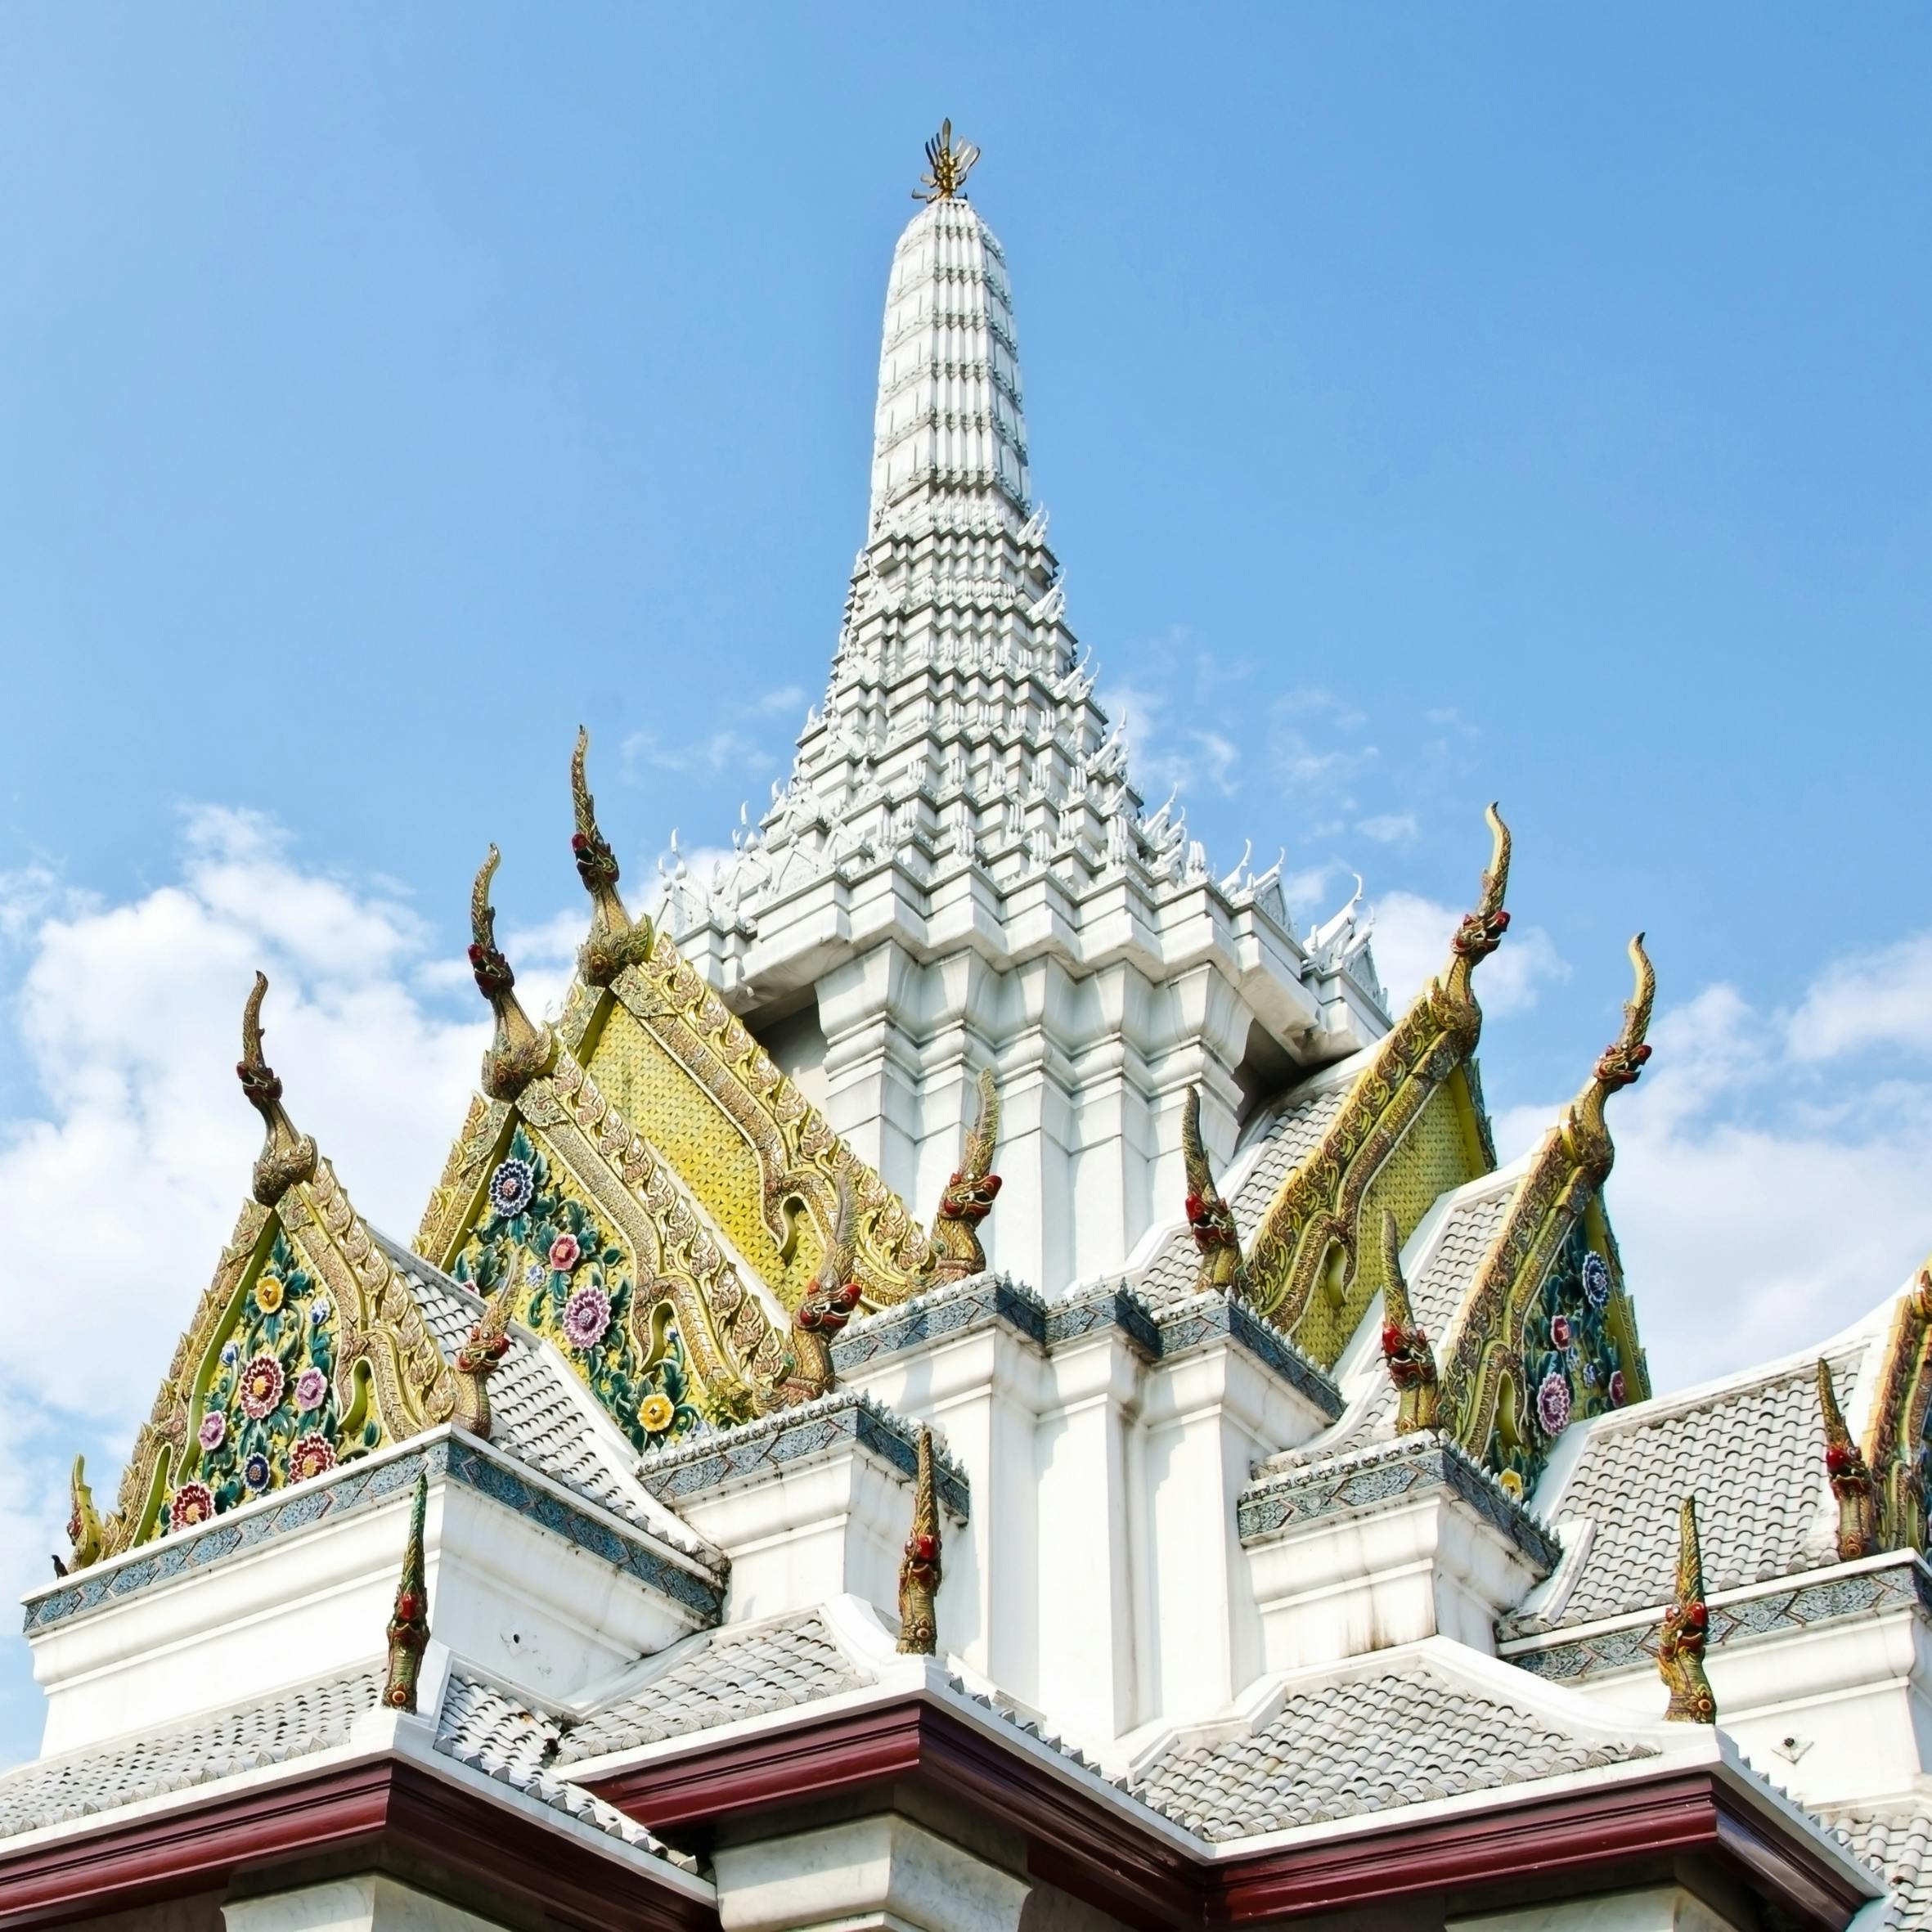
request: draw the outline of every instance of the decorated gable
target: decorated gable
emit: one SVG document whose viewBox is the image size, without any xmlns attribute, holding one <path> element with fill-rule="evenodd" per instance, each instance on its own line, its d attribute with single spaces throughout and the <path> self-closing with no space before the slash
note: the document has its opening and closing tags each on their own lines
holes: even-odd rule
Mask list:
<svg viewBox="0 0 1932 1932">
<path fill-rule="evenodd" d="M 260 1007 L 267 982 L 258 976 L 245 1015 L 241 1081 L 267 1126 L 254 1190 L 138 1436 L 112 1512 L 98 1516 L 82 1467 L 76 1463 L 71 1536 L 77 1566 L 112 1555 L 172 1530 L 193 1526 L 260 1495 L 302 1481 L 448 1418 L 454 1404 L 454 1381 L 414 1299 L 360 1219 L 311 1139 L 296 1133 L 281 1103 L 281 1086 L 261 1056 Z"/>
<path fill-rule="evenodd" d="M 1442 1426 L 1519 1497 L 1533 1489 L 1557 1439 L 1572 1422 L 1649 1396 L 1647 1370 L 1601 1196 L 1615 1153 L 1603 1117 L 1607 1095 L 1636 1079 L 1651 1050 L 1644 1043 L 1656 984 L 1640 937 L 1630 946 L 1637 985 L 1621 1036 L 1599 1059 L 1590 1082 L 1532 1155 L 1474 1283 L 1442 1346 Z"/>
<path fill-rule="evenodd" d="M 1509 922 L 1503 904 L 1510 856 L 1509 833 L 1492 806 L 1493 852 L 1478 908 L 1461 922 L 1447 970 L 1428 986 L 1377 1048 L 1314 1152 L 1287 1174 L 1256 1229 L 1244 1265 L 1250 1301 L 1324 1368 L 1332 1367 L 1376 1296 L 1386 1289 L 1378 1230 L 1384 1211 L 1392 1211 L 1404 1239 L 1441 1194 L 1489 1170 L 1494 1165 L 1487 1126 L 1469 1067 L 1482 1023 L 1472 985 L 1473 968 L 1498 945 Z"/>
<path fill-rule="evenodd" d="M 508 1315 L 552 1340 L 635 1445 L 645 1451 L 703 1426 L 726 1426 L 822 1391 L 831 1375 L 823 1337 L 791 1321 L 757 1279 L 748 1281 L 670 1163 L 628 1123 L 568 1042 L 582 1027 L 535 1027 L 516 1000 L 513 972 L 496 945 L 488 887 L 497 859 L 493 847 L 473 893 L 473 967 L 497 1022 L 477 1096 L 420 1229 L 416 1247 L 425 1257 L 506 1306 Z M 598 924 L 586 958 L 627 973 L 635 929 Z M 836 1271 L 820 1327 L 849 1315 L 850 1257 L 834 1245 L 821 1251 L 820 1269 Z M 577 1013 L 588 999 L 581 985 L 571 1004 Z"/>
</svg>

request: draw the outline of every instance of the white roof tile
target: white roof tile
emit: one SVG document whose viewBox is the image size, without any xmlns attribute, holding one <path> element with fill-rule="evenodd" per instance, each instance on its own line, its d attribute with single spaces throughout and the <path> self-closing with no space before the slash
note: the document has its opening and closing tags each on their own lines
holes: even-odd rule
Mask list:
<svg viewBox="0 0 1932 1932">
<path fill-rule="evenodd" d="M 1131 1782 L 1134 1794 L 1212 1844 L 1378 1812 L 1656 1755 L 1649 1747 L 1559 1730 L 1543 1713 L 1482 1691 L 1414 1653 L 1391 1658 L 1380 1674 L 1350 1674 L 1292 1688 L 1274 1715 L 1247 1735 L 1173 1748 Z"/>
<path fill-rule="evenodd" d="M 577 1761 L 772 1712 L 865 1687 L 877 1679 L 848 1656 L 817 1611 L 793 1614 L 767 1624 L 699 1633 L 653 1660 L 650 1672 L 564 1731 L 558 1753 L 559 1763 Z"/>
<path fill-rule="evenodd" d="M 1880 1809 L 1848 1808 L 1824 1810 L 1821 1815 L 1865 1862 L 1879 1871 L 1892 1890 L 1888 1925 L 1906 1932 L 1923 1932 L 1932 1926 L 1932 1794 L 1919 1805 Z"/>
<path fill-rule="evenodd" d="M 0 1838 L 80 1818 L 343 1745 L 353 1719 L 375 1707 L 382 1673 L 370 1668 L 295 1687 L 243 1706 L 212 1712 L 142 1735 L 29 1764 L 0 1778 Z"/>
</svg>

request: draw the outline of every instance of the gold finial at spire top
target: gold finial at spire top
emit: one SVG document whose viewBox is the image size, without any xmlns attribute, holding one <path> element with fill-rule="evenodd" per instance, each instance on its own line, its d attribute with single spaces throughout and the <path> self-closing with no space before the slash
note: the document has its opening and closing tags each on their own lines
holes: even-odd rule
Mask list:
<svg viewBox="0 0 1932 1932">
<path fill-rule="evenodd" d="M 928 168 L 920 177 L 920 186 L 913 191 L 913 198 L 928 203 L 959 197 L 967 177 L 980 157 L 978 147 L 967 142 L 954 145 L 950 117 L 943 121 L 938 134 L 926 142 L 924 150 Z"/>
<path fill-rule="evenodd" d="M 253 1192 L 258 1202 L 272 1208 L 292 1184 L 314 1178 L 317 1164 L 317 1150 L 312 1138 L 297 1133 L 282 1103 L 283 1085 L 264 1058 L 262 1007 L 269 982 L 258 969 L 245 1002 L 242 1022 L 242 1055 L 236 1071 L 246 1098 L 263 1117 L 265 1130 L 263 1145 L 253 1169 Z"/>
</svg>

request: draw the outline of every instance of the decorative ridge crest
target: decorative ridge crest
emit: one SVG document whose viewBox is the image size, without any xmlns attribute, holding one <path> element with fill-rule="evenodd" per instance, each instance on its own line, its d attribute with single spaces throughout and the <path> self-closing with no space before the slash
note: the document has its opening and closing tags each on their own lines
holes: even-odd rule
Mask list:
<svg viewBox="0 0 1932 1932">
<path fill-rule="evenodd" d="M 1186 1188 L 1184 1211 L 1200 1257 L 1193 1292 L 1245 1292 L 1247 1284 L 1247 1271 L 1233 1211 L 1216 1184 L 1201 1134 L 1199 1088 L 1190 1085 L 1184 1099 L 1180 1125 Z"/>
<path fill-rule="evenodd" d="M 1504 905 L 1512 849 L 1509 829 L 1493 802 L 1485 813 L 1493 845 L 1476 907 L 1457 928 L 1445 970 L 1427 986 L 1376 1047 L 1314 1152 L 1285 1176 L 1247 1251 L 1247 1291 L 1257 1311 L 1292 1332 L 1319 1287 L 1339 1300 L 1356 1274 L 1361 1203 L 1374 1176 L 1431 1096 L 1473 1052 L 1480 1036 L 1482 1015 L 1472 989 L 1473 969 L 1498 946 L 1510 920 Z"/>
<path fill-rule="evenodd" d="M 592 924 L 578 955 L 579 971 L 586 984 L 604 987 L 627 966 L 639 964 L 649 955 L 653 931 L 648 918 L 633 921 L 617 892 L 620 869 L 613 851 L 598 826 L 586 773 L 589 731 L 580 725 L 571 765 L 574 829 L 570 845 L 579 875 L 593 902 Z"/>
<path fill-rule="evenodd" d="M 315 1179 L 318 1157 L 315 1140 L 297 1131 L 282 1104 L 283 1084 L 264 1058 L 261 1009 L 269 982 L 258 969 L 245 1004 L 242 1022 L 242 1056 L 236 1069 L 245 1097 L 262 1116 L 265 1128 L 264 1143 L 254 1166 L 252 1189 L 255 1200 L 266 1207 L 273 1208 L 291 1186 Z"/>
<path fill-rule="evenodd" d="M 413 1495 L 402 1571 L 387 1631 L 387 1672 L 380 1702 L 386 1707 L 411 1714 L 417 1711 L 417 1688 L 424 1653 L 429 1637 L 425 1543 L 428 1475 L 426 1468 L 418 1474 Z"/>
<path fill-rule="evenodd" d="M 512 1101 L 532 1081 L 547 1070 L 555 1056 L 556 1043 L 550 1028 L 534 1026 L 514 994 L 514 973 L 495 940 L 495 911 L 490 898 L 491 883 L 501 860 L 498 847 L 492 842 L 474 882 L 471 899 L 472 941 L 468 955 L 479 990 L 490 1004 L 496 1022 L 495 1035 L 483 1058 L 481 1085 L 492 1099 Z"/>
<path fill-rule="evenodd" d="M 1703 1661 L 1709 1634 L 1709 1612 L 1705 1594 L 1694 1496 L 1683 1498 L 1679 1514 L 1679 1548 L 1676 1570 L 1674 1601 L 1665 1611 L 1657 1652 L 1660 1673 L 1670 1693 L 1666 1717 L 1669 1720 L 1715 1724 L 1718 1710 Z"/>
<path fill-rule="evenodd" d="M 986 1271 L 988 1264 L 977 1227 L 990 1213 L 1003 1182 L 992 1168 L 1000 1120 L 1000 1106 L 995 1072 L 988 1066 L 977 1075 L 978 1106 L 975 1125 L 966 1131 L 961 1162 L 943 1190 L 931 1232 L 935 1258 L 932 1273 L 935 1283 L 955 1281 Z"/>
<path fill-rule="evenodd" d="M 1816 1384 L 1825 1445 L 1824 1456 L 1828 1480 L 1837 1505 L 1836 1548 L 1840 1561 L 1851 1561 L 1872 1553 L 1879 1543 L 1876 1488 L 1871 1471 L 1851 1434 L 1838 1401 L 1828 1361 L 1821 1356 L 1816 1366 Z"/>
<path fill-rule="evenodd" d="M 942 200 L 964 199 L 964 182 L 980 157 L 980 150 L 970 142 L 953 143 L 950 120 L 944 119 L 939 133 L 923 144 L 928 169 L 919 177 L 920 185 L 912 191 L 912 198 L 929 204 Z"/>
<path fill-rule="evenodd" d="M 1864 1448 L 1865 1461 L 1875 1482 L 1880 1539 L 1888 1548 L 1923 1547 L 1926 1540 L 1928 1467 L 1932 1461 L 1925 1448 L 1932 1427 L 1932 1265 L 1920 1269 L 1913 1283 L 1901 1295 L 1881 1361 Z"/>
<path fill-rule="evenodd" d="M 931 1427 L 921 1427 L 918 1434 L 913 1516 L 910 1531 L 904 1546 L 899 1579 L 898 1599 L 901 1628 L 896 1649 L 906 1655 L 933 1656 L 938 1652 L 935 1598 L 942 1578 L 941 1533 L 933 1470 Z"/>
<path fill-rule="evenodd" d="M 1561 1130 L 1567 1147 L 1579 1163 L 1594 1170 L 1600 1164 L 1597 1180 L 1606 1176 L 1615 1157 L 1604 1118 L 1604 1105 L 1610 1094 L 1636 1082 L 1653 1052 L 1646 1037 L 1653 1011 L 1656 991 L 1656 973 L 1644 946 L 1644 933 L 1633 936 L 1628 948 L 1634 978 L 1633 997 L 1624 1004 L 1624 1022 L 1618 1038 L 1606 1049 L 1595 1064 L 1590 1081 L 1566 1111 Z"/>
<path fill-rule="evenodd" d="M 1400 1394 L 1396 1433 L 1402 1435 L 1437 1427 L 1440 1406 L 1440 1389 L 1436 1360 L 1427 1333 L 1416 1321 L 1400 1264 L 1401 1238 L 1397 1219 L 1392 1210 L 1384 1209 L 1382 1229 L 1385 1287 L 1385 1321 L 1382 1339 L 1382 1350 L 1391 1380 Z"/>
<path fill-rule="evenodd" d="M 779 1383 L 779 1396 L 788 1406 L 818 1399 L 833 1387 L 837 1379 L 829 1345 L 850 1321 L 861 1299 L 862 1288 L 853 1275 L 856 1258 L 856 1206 L 848 1167 L 838 1172 L 833 1231 L 821 1260 L 794 1313 L 793 1321 L 791 1371 Z"/>
</svg>

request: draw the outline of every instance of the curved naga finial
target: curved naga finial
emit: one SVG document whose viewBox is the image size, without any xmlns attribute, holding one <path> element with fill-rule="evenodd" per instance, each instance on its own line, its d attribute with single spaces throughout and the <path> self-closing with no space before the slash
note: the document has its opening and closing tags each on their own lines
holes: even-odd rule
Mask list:
<svg viewBox="0 0 1932 1932">
<path fill-rule="evenodd" d="M 928 168 L 920 177 L 920 186 L 913 191 L 913 198 L 928 203 L 959 196 L 967 177 L 980 157 L 980 151 L 973 144 L 963 142 L 955 145 L 952 140 L 950 118 L 944 119 L 939 134 L 928 140 L 923 147 Z"/>
<path fill-rule="evenodd" d="M 1184 1103 L 1181 1126 L 1184 1166 L 1187 1190 L 1184 1207 L 1199 1256 L 1194 1287 L 1197 1293 L 1214 1291 L 1240 1292 L 1246 1289 L 1247 1274 L 1233 1213 L 1215 1184 L 1201 1134 L 1199 1090 L 1190 1085 Z"/>
<path fill-rule="evenodd" d="M 1703 1660 L 1709 1635 L 1709 1612 L 1705 1597 L 1694 1497 L 1686 1495 L 1680 1504 L 1680 1539 L 1674 1601 L 1665 1612 L 1657 1651 L 1660 1673 L 1670 1692 L 1666 1716 L 1670 1720 L 1714 1724 L 1717 1715 L 1715 1699 L 1705 1673 Z"/>
<path fill-rule="evenodd" d="M 600 833 L 586 779 L 587 729 L 580 726 L 572 762 L 572 788 L 574 821 L 572 848 L 579 875 L 593 902 L 592 928 L 578 954 L 579 970 L 586 985 L 606 986 L 627 966 L 642 964 L 651 949 L 651 928 L 648 919 L 633 922 L 616 892 L 620 870 L 613 849 Z"/>
<path fill-rule="evenodd" d="M 989 1215 L 1003 1183 L 992 1167 L 1001 1116 L 995 1072 L 989 1067 L 982 1069 L 977 1080 L 979 1099 L 976 1123 L 966 1134 L 961 1163 L 943 1190 L 931 1232 L 936 1257 L 933 1272 L 935 1281 L 954 1281 L 985 1272 L 988 1263 L 977 1233 L 977 1224 Z"/>
<path fill-rule="evenodd" d="M 1381 1343 L 1390 1376 L 1400 1395 L 1396 1432 L 1400 1435 L 1439 1426 L 1440 1391 L 1437 1367 L 1427 1332 L 1417 1323 L 1400 1264 L 1400 1234 L 1395 1213 L 1384 1208 L 1382 1231 L 1385 1287 L 1385 1319 Z"/>
<path fill-rule="evenodd" d="M 936 1596 L 942 1578 L 941 1533 L 934 1480 L 930 1427 L 922 1427 L 918 1439 L 913 1521 L 903 1551 L 899 1579 L 898 1601 L 901 1629 L 896 1649 L 903 1654 L 931 1656 L 937 1654 Z"/>
<path fill-rule="evenodd" d="M 1561 1128 L 1566 1148 L 1581 1168 L 1599 1183 L 1609 1173 L 1615 1152 L 1604 1121 L 1604 1106 L 1609 1094 L 1636 1082 L 1652 1053 L 1646 1036 L 1654 1007 L 1656 979 L 1640 932 L 1631 940 L 1629 950 L 1635 981 L 1633 997 L 1624 1005 L 1624 1023 L 1617 1040 L 1606 1048 L 1595 1065 L 1591 1080 L 1568 1110 Z"/>
<path fill-rule="evenodd" d="M 314 1139 L 297 1132 L 281 1103 L 283 1085 L 263 1058 L 261 1010 L 269 982 L 258 970 L 245 1006 L 242 1024 L 242 1056 L 236 1069 L 245 1096 L 264 1119 L 265 1139 L 253 1170 L 254 1197 L 264 1206 L 273 1208 L 291 1186 L 315 1178 L 318 1157 Z"/>
<path fill-rule="evenodd" d="M 70 1478 L 71 1512 L 66 1528 L 72 1552 L 69 1569 L 78 1570 L 97 1561 L 103 1552 L 106 1537 L 105 1528 L 93 1503 L 91 1489 L 85 1479 L 83 1455 L 75 1456 Z"/>
<path fill-rule="evenodd" d="M 549 1028 L 533 1026 L 514 994 L 514 974 L 505 955 L 496 946 L 490 887 L 501 856 L 492 842 L 474 882 L 471 901 L 472 942 L 467 952 L 477 986 L 492 1007 L 496 1021 L 495 1035 L 483 1061 L 482 1085 L 491 1099 L 512 1101 L 550 1064 L 555 1045 Z"/>
<path fill-rule="evenodd" d="M 1872 1474 L 1849 1430 L 1838 1402 L 1829 1364 L 1822 1357 L 1816 1365 L 1817 1388 L 1824 1441 L 1826 1475 L 1839 1509 L 1836 1541 L 1839 1559 L 1849 1561 L 1873 1553 L 1878 1544 L 1876 1492 Z"/>
<path fill-rule="evenodd" d="M 387 1672 L 380 1702 L 386 1707 L 412 1714 L 417 1710 L 417 1684 L 429 1633 L 425 1570 L 425 1533 L 428 1476 L 426 1470 L 419 1474 L 414 1492 L 402 1570 L 387 1633 Z"/>
<path fill-rule="evenodd" d="M 466 1338 L 452 1359 L 456 1391 L 452 1421 L 471 1434 L 487 1440 L 492 1432 L 493 1421 L 487 1384 L 509 1350 L 508 1325 L 512 1292 L 511 1284 L 507 1282 L 485 1303 Z"/>
<path fill-rule="evenodd" d="M 1494 801 L 1485 810 L 1492 838 L 1491 861 L 1482 876 L 1478 905 L 1462 919 L 1451 942 L 1452 959 L 1442 984 L 1453 998 L 1467 1000 L 1474 966 L 1498 949 L 1511 921 L 1504 905 L 1512 848 L 1512 836 Z"/>
<path fill-rule="evenodd" d="M 836 1380 L 829 1345 L 851 1319 L 863 1293 L 855 1274 L 856 1255 L 856 1206 L 848 1166 L 838 1169 L 833 1233 L 819 1266 L 794 1312 L 790 1341 L 792 1359 L 789 1372 L 780 1382 L 775 1394 L 784 1405 L 810 1400 L 826 1392 Z"/>
</svg>

